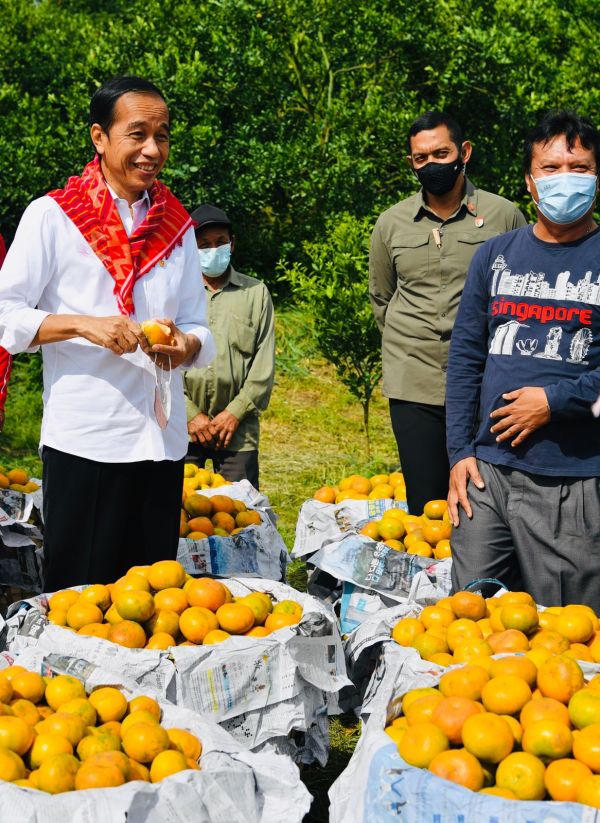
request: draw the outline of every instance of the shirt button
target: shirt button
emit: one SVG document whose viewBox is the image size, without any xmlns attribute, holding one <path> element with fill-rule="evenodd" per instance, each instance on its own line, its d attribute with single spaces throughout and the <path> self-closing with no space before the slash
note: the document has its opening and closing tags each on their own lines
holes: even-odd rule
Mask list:
<svg viewBox="0 0 600 823">
<path fill-rule="evenodd" d="M 445 290 L 446 289 L 446 285 L 444 283 L 441 287 L 442 290 Z"/>
<path fill-rule="evenodd" d="M 446 313 L 445 312 L 441 314 L 441 317 L 446 317 Z"/>
</svg>

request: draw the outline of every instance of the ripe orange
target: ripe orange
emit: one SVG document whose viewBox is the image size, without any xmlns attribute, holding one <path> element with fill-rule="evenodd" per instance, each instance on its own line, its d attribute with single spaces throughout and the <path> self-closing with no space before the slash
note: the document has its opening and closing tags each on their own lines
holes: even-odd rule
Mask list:
<svg viewBox="0 0 600 823">
<path fill-rule="evenodd" d="M 37 783 L 40 790 L 53 794 L 71 791 L 75 788 L 75 777 L 80 767 L 80 763 L 74 755 L 64 754 L 59 754 L 44 761 L 37 772 Z"/>
<path fill-rule="evenodd" d="M 436 499 L 427 502 L 423 509 L 423 514 L 428 518 L 434 520 L 440 519 L 441 520 L 448 507 L 446 500 Z"/>
<path fill-rule="evenodd" d="M 36 736 L 31 748 L 29 755 L 29 759 L 32 769 L 37 769 L 47 759 L 61 753 L 73 754 L 73 747 L 70 741 L 66 737 L 53 733 L 41 733 Z"/>
<path fill-rule="evenodd" d="M 443 626 L 447 628 L 455 619 L 453 612 L 438 605 L 431 605 L 424 608 L 419 617 L 420 621 L 427 630 L 435 626 Z"/>
<path fill-rule="evenodd" d="M 110 721 L 119 721 L 125 716 L 128 707 L 128 703 L 122 692 L 113 687 L 101 687 L 93 690 L 88 697 L 90 703 L 96 711 L 98 719 L 100 723 L 106 723 Z"/>
<path fill-rule="evenodd" d="M 256 637 L 266 637 L 272 633 L 264 626 L 255 626 L 249 631 L 245 633 L 245 636 Z"/>
<path fill-rule="evenodd" d="M 545 767 L 541 760 L 533 755 L 526 752 L 515 752 L 510 754 L 499 764 L 496 774 L 496 782 L 497 786 L 511 790 L 519 800 L 541 800 L 545 793 Z"/>
<path fill-rule="evenodd" d="M 217 627 L 210 618 L 211 613 L 208 610 L 201 607 L 190 607 L 181 614 L 179 622 L 179 627 L 181 632 L 186 639 L 197 644 L 201 644 L 209 631 Z"/>
<path fill-rule="evenodd" d="M 181 564 L 175 560 L 162 560 L 152 564 L 148 572 L 147 577 L 148 581 L 153 589 L 157 591 L 164 589 L 183 586 L 186 579 L 186 574 L 185 570 Z"/>
<path fill-rule="evenodd" d="M 548 758 L 552 760 L 566 757 L 571 753 L 573 738 L 570 728 L 566 725 L 556 720 L 541 720 L 529 725 L 524 732 L 521 745 L 523 750 L 544 759 Z"/>
<path fill-rule="evenodd" d="M 34 739 L 34 732 L 30 724 L 26 723 L 22 718 L 11 716 L 0 716 L 0 746 L 9 749 L 19 755 L 23 755 L 30 747 Z"/>
<path fill-rule="evenodd" d="M 499 617 L 505 629 L 515 629 L 520 631 L 527 635 L 536 629 L 539 623 L 538 611 L 535 607 L 528 604 L 517 604 L 502 605 L 499 611 Z"/>
<path fill-rule="evenodd" d="M 214 535 L 214 526 L 211 519 L 208 517 L 196 517 L 191 519 L 187 523 L 188 533 L 201 533 L 208 537 Z"/>
<path fill-rule="evenodd" d="M 121 738 L 126 733 L 129 728 L 137 723 L 158 723 L 159 719 L 150 711 L 144 709 L 140 709 L 126 716 L 121 724 Z"/>
<path fill-rule="evenodd" d="M 399 745 L 400 756 L 410 765 L 420 768 L 427 768 L 435 756 L 449 748 L 449 741 L 443 731 L 437 726 L 430 722 L 422 722 L 409 727 L 403 735 Z"/>
<path fill-rule="evenodd" d="M 163 610 L 180 614 L 190 605 L 204 605 L 202 604 L 192 604 L 188 602 L 188 598 L 185 592 L 180 588 L 171 587 L 158 591 L 154 596 L 154 604 L 157 611 Z"/>
<path fill-rule="evenodd" d="M 439 683 L 439 689 L 445 697 L 458 696 L 466 697 L 476 701 L 480 701 L 483 686 L 489 681 L 489 673 L 479 665 L 469 664 L 467 665 L 443 674 Z"/>
<path fill-rule="evenodd" d="M 507 629 L 500 632 L 495 632 L 491 634 L 486 638 L 493 650 L 494 654 L 518 652 L 528 650 L 530 645 L 528 638 L 523 632 L 515 629 Z M 498 612 L 494 612 L 489 622 L 493 621 L 494 615 Z"/>
<path fill-rule="evenodd" d="M 492 677 L 482 688 L 481 700 L 486 709 L 497 714 L 503 714 L 514 715 L 519 713 L 526 703 L 531 700 L 531 690 L 526 681 L 516 675 L 506 675 L 497 677 Z"/>
<path fill-rule="evenodd" d="M 557 617 L 556 624 L 556 631 L 567 638 L 571 643 L 584 643 L 590 639 L 594 634 L 594 626 L 590 617 L 585 612 L 569 611 L 565 610 Z"/>
<path fill-rule="evenodd" d="M 202 745 L 199 739 L 193 734 L 186 730 L 178 728 L 171 728 L 166 730 L 172 746 L 184 754 L 186 758 L 190 758 L 197 761 L 202 753 Z"/>
<path fill-rule="evenodd" d="M 60 711 L 53 713 L 41 722 L 36 728 L 39 733 L 50 733 L 60 735 L 68 740 L 75 747 L 84 735 L 86 729 L 86 725 L 84 720 L 81 716 Z"/>
<path fill-rule="evenodd" d="M 157 650 L 166 650 L 177 644 L 175 638 L 171 635 L 165 632 L 155 632 L 150 638 L 146 644 L 145 648 Z"/>
<path fill-rule="evenodd" d="M 589 777 L 586 777 L 578 787 L 576 794 L 576 801 L 591 807 L 600 808 L 600 775 L 593 775 Z"/>
<path fill-rule="evenodd" d="M 77 630 L 90 623 L 101 623 L 103 619 L 103 614 L 99 607 L 89 602 L 79 600 L 67 609 L 67 625 Z"/>
<path fill-rule="evenodd" d="M 154 759 L 150 767 L 150 779 L 153 783 L 158 782 L 171 775 L 184 770 L 188 768 L 186 757 L 180 752 L 175 750 L 170 750 L 159 753 Z"/>
<path fill-rule="evenodd" d="M 575 661 L 563 655 L 556 655 L 542 664 L 538 670 L 537 685 L 541 693 L 547 697 L 552 697 L 566 704 L 576 692 L 584 686 L 584 680 L 582 670 Z"/>
<path fill-rule="evenodd" d="M 108 639 L 110 630 L 110 624 L 106 623 L 92 623 L 82 627 L 78 630 L 78 634 L 88 636 L 98 637 L 102 639 Z"/>
<path fill-rule="evenodd" d="M 486 604 L 484 598 L 479 594 L 466 591 L 458 591 L 450 599 L 450 603 L 452 610 L 457 618 L 467 618 L 475 621 L 485 617 L 486 611 Z"/>
<path fill-rule="evenodd" d="M 79 790 L 90 789 L 98 789 L 114 787 L 122 785 L 126 782 L 122 770 L 118 766 L 107 763 L 103 764 L 86 761 L 79 769 L 75 777 L 75 789 Z"/>
<path fill-rule="evenodd" d="M 44 695 L 46 685 L 41 675 L 34 672 L 27 671 L 25 672 L 17 672 L 7 686 L 12 688 L 14 698 L 22 698 L 30 701 L 34 703 L 39 703 Z"/>
<path fill-rule="evenodd" d="M 452 525 L 448 522 L 438 519 L 440 520 L 430 520 L 424 523 L 422 528 L 424 539 L 433 546 L 437 545 L 442 540 L 449 540 L 452 532 Z"/>
<path fill-rule="evenodd" d="M 129 715 L 134 713 L 134 712 L 142 710 L 151 712 L 159 722 L 161 717 L 161 710 L 159 704 L 155 699 L 145 695 L 139 695 L 129 701 L 128 710 Z"/>
<path fill-rule="evenodd" d="M 114 604 L 117 595 L 124 591 L 141 591 L 150 592 L 150 584 L 147 576 L 129 571 L 127 574 L 117 580 L 110 588 L 111 598 Z"/>
<path fill-rule="evenodd" d="M 111 601 L 110 591 L 106 585 L 99 584 L 95 584 L 85 588 L 81 593 L 79 599 L 82 601 L 89 602 L 97 606 L 103 611 L 109 608 Z"/>
<path fill-rule="evenodd" d="M 379 528 L 378 521 L 369 521 L 363 525 L 359 533 L 366 536 L 372 540 L 377 541 L 380 539 L 380 533 Z"/>
<path fill-rule="evenodd" d="M 10 706 L 13 716 L 19 717 L 30 725 L 35 726 L 42 718 L 37 707 L 30 701 L 22 698 L 12 699 Z"/>
<path fill-rule="evenodd" d="M 565 725 L 570 726 L 570 719 L 567 707 L 563 703 L 553 698 L 543 697 L 532 700 L 523 707 L 519 717 L 520 723 L 524 730 L 530 725 L 541 720 L 555 720 Z"/>
<path fill-rule="evenodd" d="M 496 598 L 501 606 L 522 603 L 535 607 L 535 602 L 532 596 L 527 592 L 516 592 L 510 591 L 505 593 L 498 598 Z"/>
<path fill-rule="evenodd" d="M 448 652 L 448 645 L 443 635 L 437 633 L 439 630 L 434 628 L 416 636 L 411 645 L 420 655 L 425 660 L 430 660 L 433 655 L 436 654 Z"/>
<path fill-rule="evenodd" d="M 315 492 L 314 499 L 318 500 L 321 502 L 331 504 L 335 502 L 335 498 L 337 491 L 334 487 L 327 486 L 323 486 Z"/>
<path fill-rule="evenodd" d="M 407 726 L 406 719 L 406 713 L 412 702 L 420 699 L 425 696 L 439 694 L 438 689 L 431 687 L 419 687 L 421 688 L 412 689 L 404 695 L 401 702 L 401 708 L 405 718 L 397 718 L 394 722 L 394 724 L 399 724 Z"/>
<path fill-rule="evenodd" d="M 83 761 L 101 752 L 110 751 L 120 751 L 121 747 L 121 741 L 119 737 L 113 733 L 99 728 L 94 730 L 89 734 L 84 736 L 80 741 L 76 749 L 79 759 Z"/>
<path fill-rule="evenodd" d="M 595 689 L 587 688 L 583 688 L 572 696 L 568 704 L 568 708 L 569 716 L 574 727 L 580 729 L 595 723 L 600 723 L 600 692 Z"/>
<path fill-rule="evenodd" d="M 405 536 L 406 532 L 403 522 L 395 518 L 385 518 L 385 515 L 379 522 L 378 529 L 380 538 L 383 540 L 400 540 Z"/>
<path fill-rule="evenodd" d="M 20 756 L 13 751 L 8 749 L 0 748 L 0 780 L 12 782 L 25 779 L 26 771 L 25 766 Z"/>
<path fill-rule="evenodd" d="M 129 781 L 141 780 L 146 782 L 150 782 L 150 776 L 149 769 L 142 764 L 129 758 Z"/>
<path fill-rule="evenodd" d="M 431 720 L 434 711 L 438 704 L 444 700 L 443 695 L 438 692 L 435 694 L 430 694 L 422 697 L 412 702 L 407 709 L 405 715 L 407 723 L 410 726 L 423 722 L 427 722 Z"/>
<path fill-rule="evenodd" d="M 595 723 L 590 725 L 579 731 L 574 735 L 573 742 L 573 757 L 587 765 L 594 772 L 600 772 L 600 723 Z"/>
<path fill-rule="evenodd" d="M 232 635 L 227 632 L 223 631 L 219 629 L 213 629 L 206 634 L 203 641 L 203 645 L 211 645 L 219 643 L 224 641 L 230 638 Z"/>
<path fill-rule="evenodd" d="M 572 802 L 576 801 L 578 788 L 582 781 L 591 776 L 592 772 L 585 764 L 570 758 L 553 760 L 547 766 L 545 774 L 545 787 L 552 800 Z"/>
<path fill-rule="evenodd" d="M 489 786 L 479 790 L 479 793 L 484 794 L 501 797 L 506 799 L 513 800 L 517 799 L 513 792 L 507 789 L 504 789 L 497 786 Z"/>
<path fill-rule="evenodd" d="M 118 613 L 123 620 L 130 620 L 138 623 L 142 623 L 150 619 L 154 613 L 155 609 L 154 597 L 148 592 L 140 591 L 122 591 L 116 597 L 114 604 Z"/>
<path fill-rule="evenodd" d="M 425 632 L 425 627 L 419 618 L 407 617 L 399 620 L 394 627 L 391 634 L 392 638 L 399 644 L 403 646 L 410 646 L 417 636 Z"/>
<path fill-rule="evenodd" d="M 192 518 L 201 517 L 211 517 L 213 512 L 213 507 L 210 499 L 204 495 L 197 493 L 191 493 L 186 498 L 183 505 L 184 509 Z"/>
<path fill-rule="evenodd" d="M 197 606 L 209 609 L 215 612 L 226 602 L 226 596 L 225 587 L 219 581 L 208 578 L 200 578 L 190 581 L 186 586 L 186 593 L 190 606 Z"/>
<path fill-rule="evenodd" d="M 543 629 L 533 636 L 530 643 L 532 649 L 540 647 L 546 648 L 554 654 L 560 654 L 569 648 L 569 642 L 567 638 L 557 632 L 550 629 Z"/>
<path fill-rule="evenodd" d="M 231 634 L 243 634 L 251 629 L 255 623 L 254 613 L 250 607 L 242 603 L 233 603 L 229 604 L 225 604 L 218 608 L 216 613 L 220 628 Z"/>
<path fill-rule="evenodd" d="M 48 704 L 55 712 L 66 703 L 75 699 L 86 697 L 85 689 L 81 681 L 69 675 L 58 675 L 50 680 L 46 686 L 45 695 L 45 699 Z"/>
<path fill-rule="evenodd" d="M 513 655 L 492 660 L 490 675 L 494 678 L 510 675 L 519 677 L 527 683 L 530 688 L 535 688 L 537 677 L 537 666 L 529 659 L 523 655 Z"/>
<path fill-rule="evenodd" d="M 442 751 L 433 758 L 429 764 L 429 771 L 441 778 L 452 781 L 473 791 L 479 791 L 484 783 L 484 773 L 480 763 L 471 753 L 464 749 Z"/>
<path fill-rule="evenodd" d="M 174 611 L 170 611 L 162 609 L 157 609 L 151 618 L 144 624 L 144 628 L 147 634 L 153 635 L 161 633 L 162 634 L 166 633 L 175 638 L 176 638 L 179 632 L 179 614 Z"/>
<path fill-rule="evenodd" d="M 233 500 L 225 495 L 215 495 L 210 498 L 214 513 L 223 512 L 234 516 L 236 509 Z"/>
<path fill-rule="evenodd" d="M 452 745 L 460 745 L 462 742 L 462 728 L 467 718 L 475 714 L 483 713 L 483 707 L 480 703 L 465 697 L 454 696 L 452 697 L 444 698 L 437 703 L 431 716 L 431 721 L 443 731 Z"/>
<path fill-rule="evenodd" d="M 474 620 L 467 618 L 459 618 L 448 626 L 446 639 L 450 650 L 454 651 L 459 642 L 468 638 L 477 638 L 482 639 L 483 635 L 480 627 Z"/>
<path fill-rule="evenodd" d="M 122 745 L 127 755 L 133 759 L 144 764 L 152 762 L 156 756 L 170 747 L 170 742 L 166 729 L 155 723 L 141 723 L 130 726 L 123 736 Z"/>
<path fill-rule="evenodd" d="M 434 551 L 434 555 L 435 559 L 439 560 L 447 558 L 452 556 L 452 553 L 450 540 L 444 539 L 438 542 L 435 546 Z"/>
<path fill-rule="evenodd" d="M 128 648 L 143 648 L 146 644 L 147 640 L 145 632 L 143 628 L 139 623 L 129 620 L 122 620 L 119 622 L 111 625 L 108 639 L 113 642 Z"/>
<path fill-rule="evenodd" d="M 483 657 L 490 657 L 492 654 L 492 650 L 488 643 L 483 639 L 479 638 L 468 638 L 459 642 L 454 649 L 453 657 L 455 662 L 471 662 L 479 660 Z"/>
<path fill-rule="evenodd" d="M 465 720 L 462 730 L 462 741 L 465 749 L 479 759 L 493 763 L 497 763 L 504 759 L 512 750 L 514 745 L 514 737 L 509 725 L 504 718 L 489 712 L 480 712 L 472 715 Z"/>
</svg>

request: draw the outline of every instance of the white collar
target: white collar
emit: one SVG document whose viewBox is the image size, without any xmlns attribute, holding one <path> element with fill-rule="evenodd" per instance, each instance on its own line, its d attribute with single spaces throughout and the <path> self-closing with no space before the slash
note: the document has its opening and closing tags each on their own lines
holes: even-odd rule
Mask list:
<svg viewBox="0 0 600 823">
<path fill-rule="evenodd" d="M 131 209 L 138 207 L 143 204 L 145 204 L 149 210 L 151 205 L 149 195 L 146 189 L 143 194 L 139 200 L 132 204 Z M 112 188 L 105 180 L 106 185 L 114 201 L 120 201 L 127 204 L 129 209 L 129 205 L 124 198 L 120 198 L 117 194 Z"/>
</svg>

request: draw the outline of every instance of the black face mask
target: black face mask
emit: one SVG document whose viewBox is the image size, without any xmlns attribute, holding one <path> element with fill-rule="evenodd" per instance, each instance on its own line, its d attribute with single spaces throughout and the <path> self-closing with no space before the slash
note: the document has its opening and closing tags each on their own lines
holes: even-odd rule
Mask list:
<svg viewBox="0 0 600 823">
<path fill-rule="evenodd" d="M 459 176 L 464 168 L 464 163 L 461 157 L 449 163 L 431 162 L 420 168 L 414 170 L 417 177 L 423 188 L 428 192 L 434 195 L 442 195 L 448 193 L 454 186 Z"/>
</svg>

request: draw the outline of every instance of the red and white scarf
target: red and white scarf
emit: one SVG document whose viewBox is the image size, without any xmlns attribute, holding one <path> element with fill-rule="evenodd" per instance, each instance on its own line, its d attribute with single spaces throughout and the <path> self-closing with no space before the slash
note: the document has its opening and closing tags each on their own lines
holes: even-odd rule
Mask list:
<svg viewBox="0 0 600 823">
<path fill-rule="evenodd" d="M 133 293 L 135 282 L 155 266 L 159 261 L 168 257 L 192 223 L 191 217 L 167 187 L 156 180 L 149 191 L 151 205 L 143 222 L 128 238 L 115 203 L 102 174 L 98 155 L 84 169 L 80 177 L 70 177 L 65 188 L 48 192 L 78 229 L 114 280 L 114 292 L 120 313 L 128 316 L 134 312 Z"/>
</svg>

